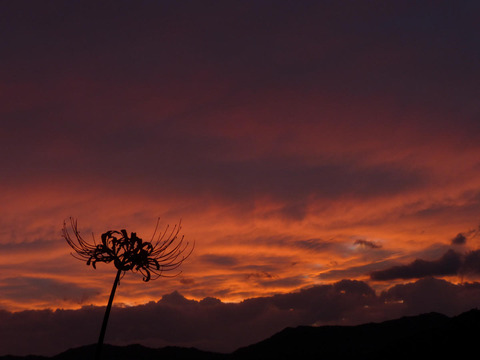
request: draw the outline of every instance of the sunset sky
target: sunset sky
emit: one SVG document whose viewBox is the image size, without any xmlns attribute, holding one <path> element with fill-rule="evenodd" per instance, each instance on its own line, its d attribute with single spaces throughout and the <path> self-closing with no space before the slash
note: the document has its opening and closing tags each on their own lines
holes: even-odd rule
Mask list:
<svg viewBox="0 0 480 360">
<path fill-rule="evenodd" d="M 113 265 L 98 264 L 96 270 L 70 256 L 71 250 L 60 234 L 64 222 L 73 216 L 86 239 L 112 229 L 132 231 L 145 240 L 151 239 L 158 216 L 161 228 L 182 222 L 181 234 L 196 247 L 179 276 L 144 283 L 138 274 L 126 274 L 119 286 L 106 342 L 121 344 L 139 342 L 150 346 L 185 345 L 225 352 L 261 340 L 286 326 L 355 323 L 381 320 L 428 311 L 441 311 L 450 316 L 480 305 L 480 180 L 480 3 L 476 1 L 15 1 L 0 1 L 0 334 L 0 354 L 55 354 L 70 347 L 94 343 L 115 274 Z M 114 330 L 148 315 L 177 331 L 128 335 Z M 64 332 L 73 325 L 78 333 Z M 66 336 L 58 343 L 58 332 Z"/>
</svg>

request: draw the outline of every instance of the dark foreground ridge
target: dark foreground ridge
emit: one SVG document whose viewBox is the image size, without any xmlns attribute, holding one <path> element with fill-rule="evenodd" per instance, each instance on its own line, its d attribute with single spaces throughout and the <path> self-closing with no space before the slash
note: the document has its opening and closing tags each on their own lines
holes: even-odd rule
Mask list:
<svg viewBox="0 0 480 360">
<path fill-rule="evenodd" d="M 230 354 L 222 354 L 203 351 L 192 348 L 168 347 L 157 349 L 148 348 L 140 345 L 118 346 L 105 345 L 103 360 L 210 360 L 300 359 L 405 359 L 446 358 L 468 358 L 478 350 L 477 342 L 480 335 L 480 310 L 475 309 L 451 318 L 438 313 L 431 313 L 378 323 L 372 323 L 355 326 L 328 326 L 316 327 L 302 326 L 294 328 L 287 328 L 263 341 L 237 350 Z M 29 356 L 24 357 L 8 356 L 0 357 L 0 360 L 87 360 L 93 358 L 95 344 L 69 350 L 53 357 Z"/>
</svg>

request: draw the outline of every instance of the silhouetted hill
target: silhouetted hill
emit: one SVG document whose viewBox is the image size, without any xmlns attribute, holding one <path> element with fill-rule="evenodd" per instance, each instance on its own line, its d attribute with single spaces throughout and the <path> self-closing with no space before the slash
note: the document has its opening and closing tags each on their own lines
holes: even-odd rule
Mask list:
<svg viewBox="0 0 480 360">
<path fill-rule="evenodd" d="M 104 360 L 238 360 L 327 359 L 356 359 L 405 359 L 412 360 L 430 358 L 469 358 L 477 349 L 477 340 L 480 335 L 480 310 L 475 309 L 452 318 L 436 313 L 431 313 L 378 323 L 371 323 L 355 326 L 327 326 L 317 327 L 301 326 L 294 328 L 287 328 L 263 341 L 240 349 L 230 354 L 222 354 L 203 351 L 192 348 L 168 347 L 157 349 L 148 348 L 140 345 L 118 346 L 104 345 Z M 93 359 L 94 345 L 69 350 L 50 358 L 38 356 L 19 357 L 11 356 L 2 356 L 0 360 L 84 360 Z"/>
<path fill-rule="evenodd" d="M 48 360 L 49 358 L 47 357 L 31 355 L 22 357 L 23 356 L 16 356 L 6 355 L 8 356 L 4 356 L 0 357 L 1 360 Z"/>
<path fill-rule="evenodd" d="M 232 355 L 234 360 L 247 359 L 323 359 L 408 359 L 445 358 L 449 356 L 456 358 L 466 358 L 471 356 L 472 352 L 476 353 L 477 347 L 475 339 L 480 335 L 480 310 L 472 310 L 459 316 L 452 318 L 436 313 L 432 313 L 411 317 L 406 317 L 381 323 L 372 323 L 350 327 L 340 326 L 306 327 L 288 328 L 266 340 L 235 351 Z"/>
<path fill-rule="evenodd" d="M 222 358 L 222 354 L 213 353 L 192 348 L 172 347 L 166 347 L 158 349 L 154 349 L 135 344 L 136 345 L 122 346 L 103 345 L 102 356 L 103 360 L 161 360 L 190 360 L 194 359 L 203 360 L 216 360 Z M 51 358 L 55 360 L 84 360 L 93 359 L 96 345 L 91 345 L 83 347 L 69 350 Z"/>
</svg>

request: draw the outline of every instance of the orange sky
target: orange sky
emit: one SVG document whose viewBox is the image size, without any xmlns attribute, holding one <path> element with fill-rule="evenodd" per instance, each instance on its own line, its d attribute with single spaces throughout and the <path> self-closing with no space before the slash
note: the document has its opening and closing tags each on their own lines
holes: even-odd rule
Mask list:
<svg viewBox="0 0 480 360">
<path fill-rule="evenodd" d="M 0 309 L 10 311 L 33 309 L 72 309 L 106 303 L 116 270 L 112 266 L 100 264 L 96 271 L 70 256 L 70 249 L 61 236 L 63 221 L 76 217 L 82 234 L 99 236 L 110 229 L 133 231 L 145 240 L 150 239 L 158 216 L 161 226 L 182 222 L 182 235 L 196 246 L 179 277 L 143 283 L 140 275 L 126 274 L 115 297 L 116 304 L 137 305 L 157 300 L 174 291 L 196 301 L 210 296 L 226 302 L 293 292 L 346 279 L 363 281 L 379 293 L 394 286 L 432 276 L 453 282 L 476 281 L 480 270 L 467 264 L 480 248 L 480 145 L 478 69 L 477 3 L 464 1 L 453 12 L 448 1 L 432 8 L 426 3 L 354 3 L 347 5 L 306 2 L 297 5 L 290 2 L 238 4 L 227 1 L 221 4 L 178 4 L 174 2 L 126 4 L 67 3 L 31 4 L 30 8 L 4 3 L 0 7 L 1 27 L 5 33 L 0 70 L 0 147 L 2 151 L 0 185 Z M 455 266 L 444 256 L 451 249 Z"/>
</svg>

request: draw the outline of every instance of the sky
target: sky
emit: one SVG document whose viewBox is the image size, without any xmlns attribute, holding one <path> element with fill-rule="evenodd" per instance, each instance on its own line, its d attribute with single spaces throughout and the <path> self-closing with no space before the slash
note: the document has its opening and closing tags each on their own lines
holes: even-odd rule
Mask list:
<svg viewBox="0 0 480 360">
<path fill-rule="evenodd" d="M 362 323 L 433 311 L 454 315 L 480 305 L 480 80 L 479 2 L 473 1 L 137 1 L 4 1 L 0 2 L 0 287 L 0 355 L 53 355 L 71 347 L 95 343 L 116 270 L 112 264 L 97 264 L 97 270 L 74 258 L 62 235 L 63 223 L 73 217 L 85 239 L 98 238 L 106 231 L 125 229 L 149 242 L 159 217 L 161 229 L 181 223 L 181 235 L 195 248 L 177 276 L 144 282 L 139 274 L 128 273 L 120 280 L 105 342 L 117 344 L 141 343 L 153 347 L 169 345 L 192 346 L 207 350 L 228 351 L 259 341 L 288 326 Z"/>
</svg>

